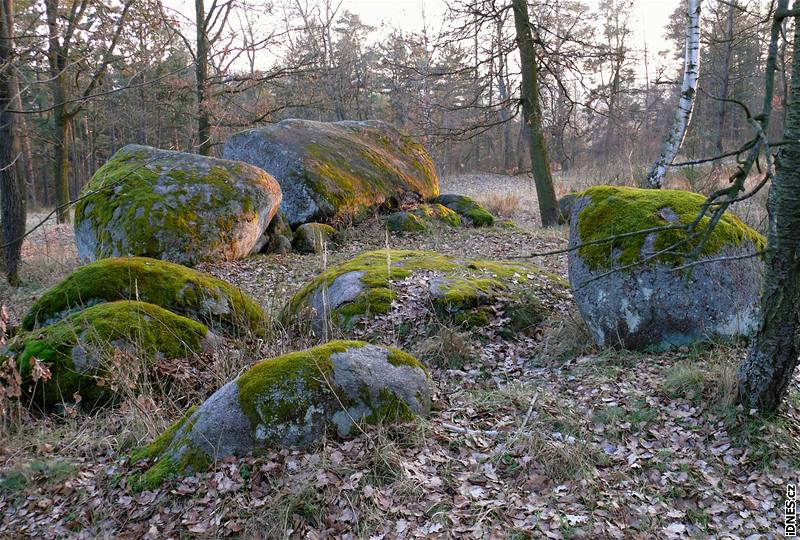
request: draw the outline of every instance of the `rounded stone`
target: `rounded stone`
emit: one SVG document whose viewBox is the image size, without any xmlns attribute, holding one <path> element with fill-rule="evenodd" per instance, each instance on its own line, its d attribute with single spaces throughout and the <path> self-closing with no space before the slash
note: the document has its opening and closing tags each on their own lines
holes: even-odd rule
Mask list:
<svg viewBox="0 0 800 540">
<path fill-rule="evenodd" d="M 243 131 L 226 139 L 224 157 L 250 163 L 265 170 L 279 182 L 283 192 L 282 209 L 293 228 L 307 222 L 346 223 L 366 217 L 370 209 L 379 206 L 391 197 L 413 192 L 425 198 L 437 196 L 440 188 L 432 159 L 422 145 L 385 122 L 377 121 L 346 121 L 330 123 L 296 119 L 287 119 L 271 126 Z"/>
<path fill-rule="evenodd" d="M 356 433 L 355 424 L 402 421 L 429 413 L 431 402 L 430 380 L 426 371 L 418 361 L 402 351 L 355 341 L 333 341 L 324 345 L 259 362 L 217 391 L 195 410 L 188 414 L 145 450 L 134 454 L 134 460 L 145 457 L 158 458 L 157 463 L 138 481 L 144 488 L 158 485 L 166 476 L 234 455 L 239 456 L 265 448 L 303 446 L 321 441 L 325 436 L 346 437 Z"/>
<path fill-rule="evenodd" d="M 569 278 L 578 308 L 598 345 L 644 350 L 662 350 L 712 339 L 748 337 L 756 328 L 761 285 L 763 277 L 763 262 L 755 254 L 765 247 L 765 239 L 728 211 L 720 221 L 696 261 L 688 268 L 681 268 L 691 262 L 686 257 L 698 244 L 700 237 L 690 238 L 683 227 L 695 219 L 706 197 L 697 194 L 676 190 L 649 190 L 623 187 L 597 186 L 578 194 L 572 211 L 569 242 Z M 625 234 L 659 227 L 666 229 L 638 235 Z M 710 218 L 704 217 L 699 226 L 702 233 Z M 613 237 L 617 238 L 609 243 L 602 241 Z M 678 246 L 674 252 L 668 251 L 671 246 Z"/>
<path fill-rule="evenodd" d="M 105 257 L 131 255 L 152 257 L 189 265 L 205 260 L 242 258 L 261 249 L 267 243 L 264 234 L 281 201 L 280 185 L 263 170 L 244 163 L 137 145 L 129 145 L 116 152 L 109 161 L 97 171 L 84 189 L 75 210 L 75 232 L 79 258 L 89 261 Z"/>
</svg>

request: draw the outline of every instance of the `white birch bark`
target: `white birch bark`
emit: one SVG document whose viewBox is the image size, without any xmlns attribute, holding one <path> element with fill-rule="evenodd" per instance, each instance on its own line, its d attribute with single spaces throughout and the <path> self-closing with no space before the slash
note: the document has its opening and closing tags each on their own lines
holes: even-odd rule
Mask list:
<svg viewBox="0 0 800 540">
<path fill-rule="evenodd" d="M 661 153 L 653 165 L 646 179 L 646 186 L 657 189 L 661 187 L 664 175 L 683 144 L 691 118 L 695 102 L 696 88 L 699 75 L 700 43 L 700 24 L 701 0 L 687 0 L 687 21 L 683 81 L 678 106 L 672 127 L 668 133 L 662 147 Z"/>
</svg>

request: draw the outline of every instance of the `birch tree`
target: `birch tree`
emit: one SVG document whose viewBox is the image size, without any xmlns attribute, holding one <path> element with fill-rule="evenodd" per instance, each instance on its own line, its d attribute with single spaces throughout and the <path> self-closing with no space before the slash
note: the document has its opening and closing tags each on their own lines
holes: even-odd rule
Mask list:
<svg viewBox="0 0 800 540">
<path fill-rule="evenodd" d="M 678 105 L 672 127 L 669 131 L 663 144 L 661 152 L 647 176 L 646 183 L 648 187 L 657 189 L 661 187 L 665 173 L 679 151 L 684 141 L 694 108 L 699 70 L 700 48 L 700 26 L 701 0 L 687 0 L 685 50 L 683 80 Z"/>
</svg>

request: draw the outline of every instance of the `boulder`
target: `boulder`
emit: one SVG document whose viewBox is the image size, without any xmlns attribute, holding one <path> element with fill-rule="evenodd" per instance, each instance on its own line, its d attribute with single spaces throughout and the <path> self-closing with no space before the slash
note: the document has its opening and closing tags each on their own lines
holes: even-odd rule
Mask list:
<svg viewBox="0 0 800 540">
<path fill-rule="evenodd" d="M 480 327 L 494 319 L 507 337 L 529 334 L 569 297 L 564 279 L 544 272 L 532 264 L 501 261 L 472 260 L 453 258 L 429 251 L 399 250 L 378 250 L 365 253 L 326 270 L 292 297 L 281 315 L 285 325 L 310 322 L 315 333 L 324 334 L 329 322 L 338 332 L 370 338 L 379 337 L 384 330 L 375 320 L 378 316 L 397 310 L 405 323 L 413 313 L 431 324 L 444 318 L 467 328 Z"/>
<path fill-rule="evenodd" d="M 293 232 L 283 211 L 278 211 L 270 223 L 265 234 L 268 240 L 264 251 L 268 253 L 285 254 L 290 253 L 292 249 Z"/>
<path fill-rule="evenodd" d="M 577 193 L 570 193 L 563 196 L 558 200 L 559 208 L 558 224 L 568 224 L 571 216 L 573 207 L 577 198 Z"/>
<path fill-rule="evenodd" d="M 175 313 L 198 321 L 225 335 L 236 337 L 251 333 L 262 335 L 268 319 L 261 307 L 241 290 L 208 274 L 196 271 L 174 263 L 142 257 L 120 257 L 103 259 L 77 269 L 61 282 L 44 293 L 27 312 L 22 322 L 23 329 L 31 330 L 52 324 L 77 311 L 100 303 L 121 300 L 138 300 L 159 306 Z"/>
<path fill-rule="evenodd" d="M 271 126 L 243 131 L 228 138 L 225 144 L 224 157 L 239 160 L 261 167 L 277 179 L 283 191 L 281 207 L 293 227 L 312 221 L 328 223 L 348 222 L 365 216 L 368 209 L 380 205 L 388 198 L 408 192 L 416 193 L 426 198 L 439 195 L 438 179 L 432 160 L 421 144 L 382 121 L 348 121 L 329 123 L 306 120 L 288 119 Z"/>
<path fill-rule="evenodd" d="M 326 244 L 331 244 L 336 233 L 334 228 L 327 224 L 315 223 L 306 223 L 299 226 L 294 232 L 294 236 L 292 244 L 295 250 L 301 253 L 317 253 L 321 252 Z"/>
<path fill-rule="evenodd" d="M 266 241 L 263 234 L 275 213 L 281 200 L 280 187 L 274 179 L 262 170 L 244 163 L 136 145 L 129 145 L 116 152 L 109 161 L 97 171 L 84 189 L 75 210 L 75 233 L 79 258 L 89 261 L 106 257 L 125 255 L 147 256 L 189 265 L 205 260 L 242 258 L 261 249 Z"/>
<path fill-rule="evenodd" d="M 411 210 L 396 212 L 387 216 L 385 220 L 386 226 L 389 231 L 396 232 L 420 232 L 427 231 L 432 223 L 442 223 L 452 226 L 460 226 L 462 221 L 458 214 L 446 207 L 440 204 L 423 204 Z"/>
<path fill-rule="evenodd" d="M 440 204 L 452 210 L 465 219 L 466 222 L 476 227 L 493 226 L 495 217 L 473 199 L 467 196 L 452 194 L 443 194 L 433 199 L 433 202 Z"/>
<path fill-rule="evenodd" d="M 24 388 L 30 392 L 31 405 L 49 408 L 61 403 L 73 401 L 75 393 L 81 395 L 81 402 L 90 405 L 103 403 L 112 398 L 118 388 L 130 389 L 139 381 L 137 375 L 158 360 L 186 358 L 206 350 L 214 341 L 214 337 L 204 325 L 151 304 L 132 301 L 116 301 L 93 306 L 72 314 L 48 327 L 31 332 L 24 332 L 15 337 L 9 348 L 16 356 Z M 34 372 L 34 359 L 45 364 L 51 373 L 50 379 L 38 378 Z"/>
<path fill-rule="evenodd" d="M 653 190 L 624 187 L 596 186 L 578 194 L 571 216 L 569 246 L 579 248 L 569 253 L 569 276 L 576 302 L 598 345 L 645 350 L 661 350 L 717 338 L 748 337 L 756 328 L 764 263 L 757 257 L 747 257 L 765 248 L 765 239 L 729 212 L 725 214 L 712 233 L 695 266 L 688 272 L 675 269 L 687 262 L 684 255 L 699 245 L 699 236 L 688 240 L 685 229 L 667 230 L 619 238 L 613 241 L 587 245 L 583 244 L 637 231 L 673 225 L 687 225 L 695 219 L 705 199 L 702 195 L 678 190 Z M 657 254 L 681 241 L 687 241 L 673 253 Z M 707 216 L 699 224 L 700 232 L 710 222 Z M 740 257 L 740 259 L 716 260 L 724 257 Z"/>
<path fill-rule="evenodd" d="M 357 433 L 355 424 L 400 421 L 429 413 L 431 397 L 428 374 L 418 361 L 402 351 L 355 341 L 333 341 L 324 345 L 259 362 L 235 379 L 222 387 L 197 408 L 190 411 L 150 445 L 133 453 L 131 462 L 156 458 L 156 463 L 134 483 L 137 487 L 150 489 L 159 485 L 168 476 L 190 470 L 197 472 L 228 456 L 240 456 L 265 448 L 303 446 L 318 442 L 325 436 L 346 437 Z"/>
</svg>

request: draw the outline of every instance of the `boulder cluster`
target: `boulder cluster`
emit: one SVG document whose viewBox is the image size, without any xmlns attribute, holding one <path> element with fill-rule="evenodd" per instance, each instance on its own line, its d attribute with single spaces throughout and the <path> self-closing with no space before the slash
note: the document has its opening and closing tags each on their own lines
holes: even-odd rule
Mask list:
<svg viewBox="0 0 800 540">
<path fill-rule="evenodd" d="M 393 201 L 432 201 L 432 205 L 416 204 L 414 209 L 402 208 L 386 220 L 390 231 L 425 231 L 429 222 L 437 220 L 451 226 L 492 224 L 494 218 L 468 197 L 439 196 L 439 183 L 433 162 L 421 144 L 382 121 L 330 123 L 290 119 L 277 124 L 234 134 L 225 142 L 223 159 L 136 145 L 125 146 L 92 176 L 76 206 L 75 229 L 79 257 L 86 261 L 115 256 L 140 256 L 157 258 L 191 266 L 212 259 L 233 260 L 263 251 L 282 254 L 290 252 L 315 253 L 336 240 L 336 228 L 365 218 L 373 211 L 393 208 Z"/>
<path fill-rule="evenodd" d="M 728 213 L 705 235 L 709 219 L 696 220 L 705 198 L 688 192 L 599 186 L 563 198 L 559 210 L 569 225 L 569 283 L 529 263 L 471 259 L 418 250 L 380 250 L 363 253 L 327 269 L 300 289 L 272 320 L 256 302 L 233 285 L 188 267 L 209 259 L 237 259 L 256 253 L 321 252 L 337 241 L 337 228 L 379 211 L 386 229 L 397 234 L 423 233 L 437 227 L 492 227 L 496 219 L 473 199 L 458 195 L 441 195 L 433 162 L 420 144 L 383 122 L 321 122 L 286 120 L 275 125 L 238 133 L 225 142 L 225 160 L 129 144 L 117 152 L 91 179 L 76 209 L 76 240 L 80 256 L 89 262 L 48 291 L 32 305 L 15 336 L 0 353 L 16 358 L 27 402 L 46 411 L 70 400 L 100 406 L 139 390 L 136 373 L 161 363 L 188 359 L 199 364 L 210 356 L 203 354 L 230 338 L 270 339 L 271 329 L 311 331 L 325 344 L 256 362 L 185 415 L 148 446 L 132 453 L 131 462 L 150 460 L 149 469 L 134 480 L 135 488 L 155 487 L 171 474 L 205 469 L 218 459 L 278 447 L 313 444 L 328 435 L 346 438 L 362 423 L 403 421 L 431 411 L 431 379 L 427 368 L 409 353 L 379 343 L 411 344 L 411 339 L 435 335 L 443 323 L 486 338 L 532 343 L 572 295 L 597 344 L 638 349 L 664 349 L 709 339 L 747 337 L 754 329 L 763 264 L 755 255 L 764 249 L 764 238 Z"/>
</svg>

